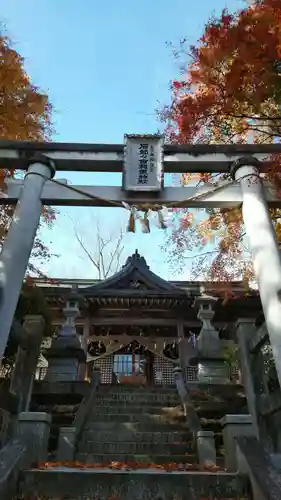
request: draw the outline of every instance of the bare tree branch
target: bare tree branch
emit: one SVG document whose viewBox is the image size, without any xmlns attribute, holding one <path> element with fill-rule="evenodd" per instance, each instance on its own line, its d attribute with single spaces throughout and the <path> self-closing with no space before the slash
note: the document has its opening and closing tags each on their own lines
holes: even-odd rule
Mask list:
<svg viewBox="0 0 281 500">
<path fill-rule="evenodd" d="M 100 278 L 101 271 L 100 269 L 100 265 L 99 261 L 96 261 L 91 254 L 87 249 L 83 242 L 83 240 L 75 228 L 75 236 L 77 240 L 81 247 L 97 270 Z"/>
<path fill-rule="evenodd" d="M 93 229 L 95 225 L 95 238 L 93 248 L 89 248 L 89 244 L 86 244 L 82 234 L 83 231 L 78 229 L 77 224 L 72 218 L 73 227 L 76 240 L 85 254 L 96 270 L 98 275 L 98 279 L 105 279 L 116 272 L 120 269 L 120 262 L 124 249 L 124 245 L 125 231 L 120 227 L 117 232 L 112 232 L 109 234 L 103 234 L 99 220 L 97 219 L 95 224 L 91 224 Z"/>
<path fill-rule="evenodd" d="M 122 229 L 121 228 L 121 232 L 117 239 L 115 248 L 110 252 L 110 259 L 106 276 L 108 276 L 111 272 L 113 266 L 114 268 L 115 263 L 115 267 L 119 268 L 120 266 L 120 259 L 122 252 L 123 254 L 124 246 L 122 244 L 124 237 L 124 233 Z"/>
<path fill-rule="evenodd" d="M 191 259 L 193 260 L 200 257 L 204 258 L 208 256 L 209 255 L 213 255 L 218 253 L 218 250 L 216 249 L 214 250 L 196 254 L 197 255 L 188 256 L 190 255 L 184 255 L 184 260 L 188 260 Z"/>
</svg>

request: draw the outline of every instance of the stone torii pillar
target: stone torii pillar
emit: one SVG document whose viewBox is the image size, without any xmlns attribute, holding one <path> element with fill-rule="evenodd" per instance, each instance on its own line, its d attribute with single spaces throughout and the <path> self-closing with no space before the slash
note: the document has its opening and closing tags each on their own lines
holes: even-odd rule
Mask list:
<svg viewBox="0 0 281 500">
<path fill-rule="evenodd" d="M 0 256 L 0 279 L 2 291 L 2 299 L 0 303 L 0 364 L 1 364 L 12 324 L 22 285 L 31 252 L 42 212 L 41 194 L 46 180 L 55 176 L 55 167 L 52 161 L 44 155 L 38 154 L 29 159 L 27 172 L 25 176 L 24 185 L 11 222 Z"/>
<path fill-rule="evenodd" d="M 260 163 L 255 157 L 244 157 L 234 162 L 231 167 L 231 174 L 234 180 L 240 183 L 243 199 L 242 210 L 243 218 L 252 256 L 254 269 L 257 280 L 267 328 L 273 352 L 279 383 L 281 388 L 281 263 L 280 254 L 276 237 L 270 214 L 263 189 L 262 180 L 260 176 Z"/>
</svg>

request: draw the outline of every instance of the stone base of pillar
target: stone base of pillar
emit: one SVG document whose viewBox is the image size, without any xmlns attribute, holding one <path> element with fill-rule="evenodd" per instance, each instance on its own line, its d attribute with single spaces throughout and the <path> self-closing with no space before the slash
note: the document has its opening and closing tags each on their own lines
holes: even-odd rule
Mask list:
<svg viewBox="0 0 281 500">
<path fill-rule="evenodd" d="M 214 435 L 214 431 L 197 431 L 197 449 L 199 464 L 200 467 L 203 468 L 211 467 L 216 465 L 216 452 Z"/>
<path fill-rule="evenodd" d="M 51 415 L 43 412 L 23 412 L 19 414 L 18 421 L 15 431 L 15 438 L 18 439 L 25 444 L 28 450 L 28 455 L 30 463 L 35 464 L 41 463 L 47 461 L 48 455 L 48 444 L 50 431 Z"/>
<path fill-rule="evenodd" d="M 60 429 L 57 456 L 57 461 L 73 461 L 75 455 L 76 433 L 76 427 L 61 427 Z"/>
<path fill-rule="evenodd" d="M 228 471 L 238 471 L 237 450 L 236 438 L 240 436 L 256 436 L 255 429 L 253 425 L 253 420 L 251 415 L 226 415 L 221 421 L 222 428 L 223 432 L 223 438 L 225 454 L 225 466 Z M 245 467 L 240 467 L 241 470 Z"/>
</svg>

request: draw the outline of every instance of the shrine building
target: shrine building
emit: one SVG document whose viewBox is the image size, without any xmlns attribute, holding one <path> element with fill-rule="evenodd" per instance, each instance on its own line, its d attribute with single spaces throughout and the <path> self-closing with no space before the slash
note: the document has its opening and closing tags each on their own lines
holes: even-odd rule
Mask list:
<svg viewBox="0 0 281 500">
<path fill-rule="evenodd" d="M 232 288 L 234 299 L 225 301 L 222 297 L 223 289 L 213 283 L 207 292 L 201 282 L 166 281 L 152 272 L 144 258 L 137 251 L 128 258 L 120 271 L 104 281 L 76 280 L 60 280 L 51 285 L 36 283 L 43 287 L 48 306 L 52 312 L 54 329 L 59 338 L 53 340 L 52 348 L 45 350 L 46 358 L 41 359 L 37 374 L 40 379 L 81 380 L 91 377 L 92 370 L 96 368 L 100 370 L 100 384 L 122 383 L 125 378 L 133 374 L 143 376 L 146 385 L 174 385 L 174 368 L 181 365 L 180 359 L 185 358 L 185 378 L 191 381 L 206 377 L 221 377 L 221 370 L 224 363 L 224 350 L 236 344 L 235 331 L 235 323 L 238 317 L 245 316 L 258 320 L 262 317 L 259 296 L 250 296 L 246 299 L 242 283 L 233 283 Z M 58 343 L 58 339 L 69 334 L 62 331 L 69 322 L 74 324 L 79 338 L 80 346 L 86 355 L 83 359 L 77 348 L 67 357 L 63 342 Z M 196 353 L 203 332 L 205 346 L 200 346 L 201 362 Z M 203 311 L 208 315 L 207 321 L 213 321 L 207 326 Z M 229 373 L 228 378 L 237 377 L 237 374 Z M 211 347 L 215 337 L 216 346 Z"/>
</svg>

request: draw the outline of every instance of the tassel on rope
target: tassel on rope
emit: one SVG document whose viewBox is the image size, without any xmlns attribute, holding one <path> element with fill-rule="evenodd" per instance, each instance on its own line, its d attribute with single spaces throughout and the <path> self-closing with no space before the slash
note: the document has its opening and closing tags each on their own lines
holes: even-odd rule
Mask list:
<svg viewBox="0 0 281 500">
<path fill-rule="evenodd" d="M 160 228 L 161 229 L 167 229 L 167 227 L 165 223 L 164 218 L 162 211 L 158 211 L 158 220 Z"/>
<path fill-rule="evenodd" d="M 142 228 L 142 232 L 145 233 L 150 233 L 150 224 L 148 216 L 149 216 L 149 212 L 145 212 L 143 219 L 140 220 Z"/>
<path fill-rule="evenodd" d="M 131 210 L 127 228 L 127 232 L 135 233 L 135 214 L 133 210 Z"/>
<path fill-rule="evenodd" d="M 136 212 L 135 208 L 130 206 L 130 205 L 123 201 L 122 200 L 122 204 L 126 210 L 128 210 L 130 213 L 129 219 L 127 227 L 127 232 L 130 232 L 135 233 L 135 226 Z"/>
</svg>

